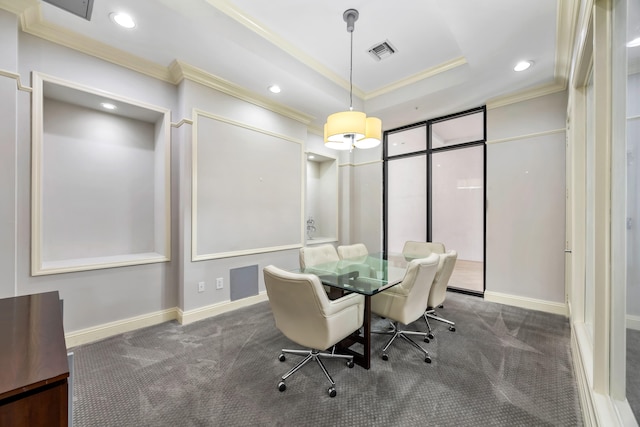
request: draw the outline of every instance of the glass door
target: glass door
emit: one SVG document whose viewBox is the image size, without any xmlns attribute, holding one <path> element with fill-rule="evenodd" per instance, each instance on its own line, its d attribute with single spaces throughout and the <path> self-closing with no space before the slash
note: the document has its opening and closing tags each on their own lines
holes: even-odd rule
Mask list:
<svg viewBox="0 0 640 427">
<path fill-rule="evenodd" d="M 431 231 L 432 241 L 444 242 L 447 249 L 455 249 L 458 254 L 455 269 L 449 282 L 449 287 L 481 294 L 484 290 L 484 151 L 484 144 L 482 145 L 433 153 L 431 160 L 432 164 L 431 193 Z"/>
<path fill-rule="evenodd" d="M 384 249 L 390 252 L 401 252 L 405 242 L 410 240 L 440 242 L 445 245 L 446 250 L 456 250 L 458 257 L 455 268 L 449 283 L 450 288 L 464 292 L 479 295 L 484 294 L 485 222 L 485 150 L 486 130 L 485 107 L 475 109 L 386 132 L 384 150 L 384 207 Z"/>
</svg>

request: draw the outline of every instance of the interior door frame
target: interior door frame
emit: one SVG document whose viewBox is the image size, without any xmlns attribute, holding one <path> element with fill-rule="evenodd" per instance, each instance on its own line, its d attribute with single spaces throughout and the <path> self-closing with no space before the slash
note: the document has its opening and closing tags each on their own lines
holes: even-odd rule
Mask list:
<svg viewBox="0 0 640 427">
<path fill-rule="evenodd" d="M 486 142 L 487 136 L 486 105 L 460 112 L 412 124 L 384 132 L 383 145 L 383 250 L 388 252 L 388 208 L 389 204 L 388 197 L 388 162 L 413 156 L 424 155 L 427 163 L 426 168 L 427 173 L 426 180 L 426 231 L 425 241 L 432 241 L 432 202 L 432 187 L 433 183 L 432 172 L 432 155 L 438 153 L 474 147 L 483 146 L 483 220 L 483 291 L 479 292 L 465 289 L 453 288 L 447 288 L 453 291 L 482 297 L 486 288 L 486 221 L 487 195 L 486 191 L 487 171 L 487 151 Z M 470 141 L 445 147 L 432 148 L 432 125 L 473 114 L 483 112 L 483 139 Z M 388 135 L 408 130 L 426 125 L 426 150 L 419 151 L 393 156 L 388 156 Z"/>
</svg>

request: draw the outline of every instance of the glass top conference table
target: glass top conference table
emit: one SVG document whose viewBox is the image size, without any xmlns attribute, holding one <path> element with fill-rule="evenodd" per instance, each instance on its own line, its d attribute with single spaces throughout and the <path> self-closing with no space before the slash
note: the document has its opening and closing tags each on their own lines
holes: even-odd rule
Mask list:
<svg viewBox="0 0 640 427">
<path fill-rule="evenodd" d="M 371 296 L 380 292 L 401 282 L 404 277 L 407 265 L 413 259 L 418 257 L 412 257 L 408 255 L 386 253 L 378 253 L 359 257 L 309 266 L 303 269 L 293 270 L 297 272 L 308 273 L 317 275 L 323 284 L 330 287 L 330 298 L 334 299 L 346 292 L 354 292 L 364 295 L 365 299 L 363 334 L 353 334 L 338 345 L 341 351 L 354 356 L 354 362 L 366 369 L 370 369 L 371 335 Z M 357 343 L 363 345 L 363 354 L 350 348 Z"/>
</svg>

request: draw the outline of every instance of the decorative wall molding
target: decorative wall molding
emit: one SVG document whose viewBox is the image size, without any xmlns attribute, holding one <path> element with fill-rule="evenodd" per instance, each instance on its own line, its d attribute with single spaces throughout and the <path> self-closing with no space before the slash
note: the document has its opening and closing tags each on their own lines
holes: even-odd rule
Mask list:
<svg viewBox="0 0 640 427">
<path fill-rule="evenodd" d="M 0 69 L 0 75 L 3 76 L 7 77 L 12 78 L 17 81 L 16 82 L 18 91 L 19 90 L 31 93 L 33 89 L 30 87 L 22 85 L 21 80 L 20 74 Z"/>
<path fill-rule="evenodd" d="M 237 309 L 246 307 L 268 300 L 266 292 L 261 292 L 257 295 L 234 301 L 227 301 L 191 310 L 183 311 L 177 308 L 177 319 L 180 324 L 185 325 L 214 316 L 236 310 Z"/>
<path fill-rule="evenodd" d="M 568 304 L 519 296 L 489 291 L 485 291 L 484 298 L 487 301 L 499 303 L 518 307 L 522 308 L 535 310 L 549 313 L 562 315 L 568 318 Z"/>
<path fill-rule="evenodd" d="M 175 123 L 171 123 L 171 127 L 178 128 L 185 124 L 193 125 L 193 120 L 191 119 L 184 118 L 179 121 L 180 122 Z"/>
<path fill-rule="evenodd" d="M 383 163 L 384 161 L 381 159 L 377 160 L 375 160 L 366 162 L 358 163 L 350 162 L 342 163 L 337 166 L 341 167 L 348 167 L 346 166 L 352 167 L 367 166 L 367 165 Z"/>
<path fill-rule="evenodd" d="M 499 139 L 488 141 L 486 141 L 486 144 L 493 144 L 513 141 L 522 140 L 527 140 L 532 138 L 544 136 L 566 132 L 566 128 L 560 128 L 562 129 L 557 129 L 540 132 L 533 133 L 524 135 L 519 135 L 511 137 Z"/>
</svg>

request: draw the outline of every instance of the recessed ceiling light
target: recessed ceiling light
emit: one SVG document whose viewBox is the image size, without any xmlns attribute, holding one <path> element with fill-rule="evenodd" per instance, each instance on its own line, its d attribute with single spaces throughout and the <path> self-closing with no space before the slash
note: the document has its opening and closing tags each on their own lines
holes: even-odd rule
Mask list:
<svg viewBox="0 0 640 427">
<path fill-rule="evenodd" d="M 114 12 L 110 14 L 110 18 L 116 23 L 121 26 L 128 29 L 135 28 L 136 24 L 132 17 L 129 15 L 125 13 L 118 13 Z"/>
<path fill-rule="evenodd" d="M 104 102 L 100 104 L 103 108 L 109 110 L 114 110 L 118 108 L 114 105 L 114 104 L 106 102 Z"/>
<path fill-rule="evenodd" d="M 523 71 L 529 68 L 533 63 L 533 61 L 524 60 L 519 62 L 515 65 L 514 70 L 515 71 L 520 72 L 518 71 Z"/>
<path fill-rule="evenodd" d="M 313 159 L 316 157 L 314 155 L 310 155 L 309 154 L 308 159 Z"/>
<path fill-rule="evenodd" d="M 281 92 L 281 88 L 277 85 L 272 85 L 268 87 L 268 90 L 273 93 L 279 93 Z"/>
<path fill-rule="evenodd" d="M 640 37 L 636 37 L 636 38 L 630 41 L 625 45 L 628 47 L 635 47 L 640 46 Z"/>
</svg>

